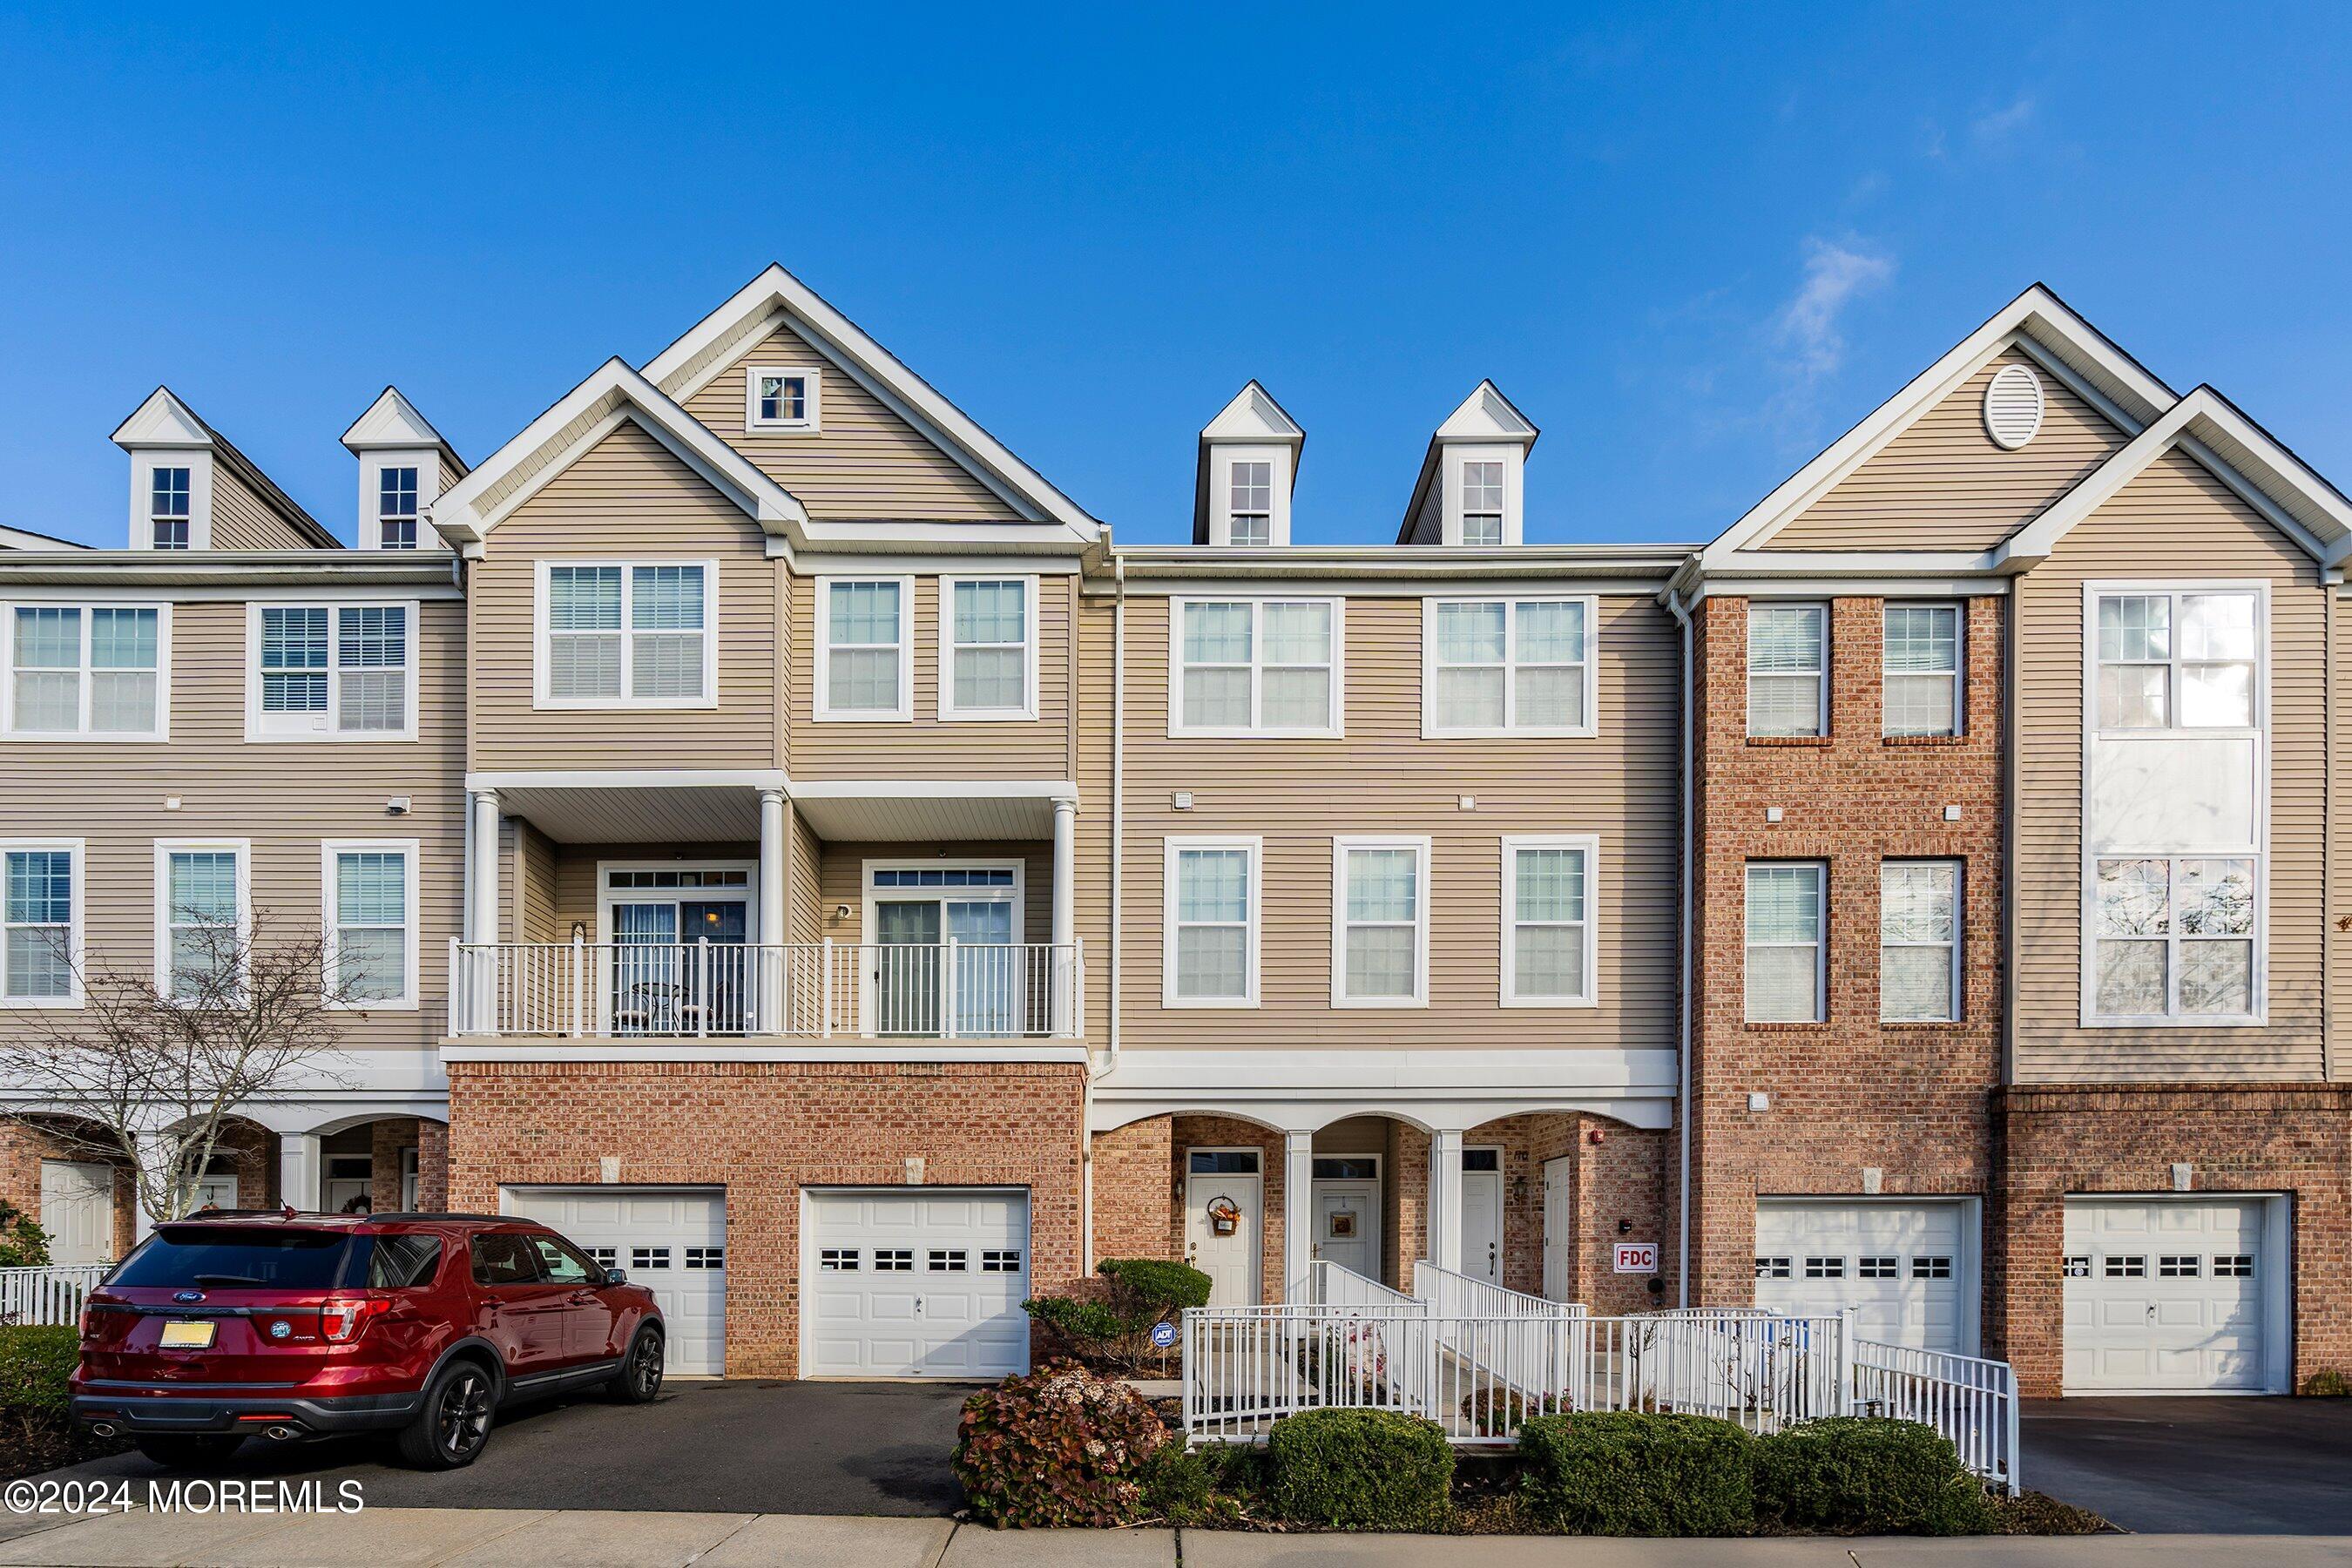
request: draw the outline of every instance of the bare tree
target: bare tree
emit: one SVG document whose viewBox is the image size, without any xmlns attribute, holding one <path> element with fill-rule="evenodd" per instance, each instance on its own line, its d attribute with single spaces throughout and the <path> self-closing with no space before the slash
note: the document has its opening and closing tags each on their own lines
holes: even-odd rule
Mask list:
<svg viewBox="0 0 2352 1568">
<path fill-rule="evenodd" d="M 193 907 L 177 912 L 167 935 L 168 975 L 112 961 L 87 963 L 63 941 L 25 956 L 61 994 L 69 980 L 82 996 L 79 1007 L 26 1010 L 0 1048 L 0 1088 L 11 1092 L 0 1119 L 36 1126 L 45 1137 L 131 1170 L 139 1207 L 154 1222 L 186 1215 L 221 1146 L 226 1126 L 248 1101 L 289 1086 L 333 1088 L 339 1080 L 321 1059 L 336 1046 L 338 1008 L 364 1005 L 379 984 L 358 953 L 340 963 L 325 932 L 316 928 L 277 929 L 257 910 L 247 921 Z"/>
</svg>

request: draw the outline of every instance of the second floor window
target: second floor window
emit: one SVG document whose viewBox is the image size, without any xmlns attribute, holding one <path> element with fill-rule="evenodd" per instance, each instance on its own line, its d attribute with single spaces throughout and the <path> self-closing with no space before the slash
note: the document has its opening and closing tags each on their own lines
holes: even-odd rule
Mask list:
<svg viewBox="0 0 2352 1568">
<path fill-rule="evenodd" d="M 1425 735 L 1576 735 L 1591 733 L 1594 673 L 1588 643 L 1592 601 L 1579 599 L 1432 600 L 1425 610 L 1424 635 L 1428 648 L 1424 691 Z"/>
<path fill-rule="evenodd" d="M 191 525 L 192 470 L 185 466 L 158 467 L 150 470 L 150 500 L 151 545 L 157 550 L 184 550 L 192 547 Z"/>
<path fill-rule="evenodd" d="M 0 897 L 5 897 L 5 1002 L 10 1005 L 53 1005 L 79 999 L 75 941 L 78 845 L 10 847 L 0 857 Z"/>
<path fill-rule="evenodd" d="M 1888 604 L 1885 613 L 1882 689 L 1884 733 L 1892 736 L 1953 736 L 1960 733 L 1960 612 L 1958 606 Z"/>
<path fill-rule="evenodd" d="M 1273 510 L 1273 463 L 1269 460 L 1241 459 L 1230 463 L 1229 519 L 1229 542 L 1232 545 L 1261 547 L 1270 545 Z"/>
<path fill-rule="evenodd" d="M 980 580 L 950 578 L 942 580 L 943 625 L 940 717 L 943 719 L 1024 719 L 1036 717 L 1034 627 L 1034 579 L 1021 578 Z"/>
<path fill-rule="evenodd" d="M 1757 862 L 1747 867 L 1745 908 L 1746 1017 L 1748 1022 L 1818 1022 L 1824 1019 L 1825 866 L 1817 862 Z"/>
<path fill-rule="evenodd" d="M 416 849 L 412 842 L 329 844 L 322 850 L 326 878 L 330 973 L 341 1004 L 354 1007 L 395 1007 L 415 1005 L 416 940 L 413 888 Z"/>
<path fill-rule="evenodd" d="M 1503 1002 L 1505 1005 L 1586 1004 L 1593 1001 L 1594 926 L 1591 907 L 1591 868 L 1596 847 L 1592 839 L 1504 839 L 1504 900 Z"/>
<path fill-rule="evenodd" d="M 1254 839 L 1171 839 L 1166 842 L 1165 877 L 1163 1005 L 1252 1006 L 1257 1002 L 1258 947 L 1259 843 Z"/>
<path fill-rule="evenodd" d="M 1430 850 L 1427 839 L 1339 839 L 1334 846 L 1335 914 L 1333 1005 L 1417 1005 L 1427 1002 L 1427 884 Z"/>
<path fill-rule="evenodd" d="M 19 605 L 10 617 L 9 732 L 19 736 L 69 735 L 122 738 L 159 738 L 163 731 L 163 611 L 154 607 Z"/>
<path fill-rule="evenodd" d="M 1889 861 L 1881 864 L 1880 1014 L 1882 1020 L 1898 1022 L 1948 1022 L 1959 1017 L 1961 976 L 1960 904 L 1961 872 L 1958 860 Z"/>
<path fill-rule="evenodd" d="M 709 589 L 716 569 L 711 563 L 543 564 L 543 624 L 540 661 L 540 700 L 547 706 L 677 708 L 716 706 L 716 650 Z"/>
<path fill-rule="evenodd" d="M 177 1000 L 225 1000 L 234 977 L 226 973 L 241 962 L 246 921 L 245 848 L 241 844 L 159 844 L 157 850 L 157 967 L 159 990 Z"/>
<path fill-rule="evenodd" d="M 379 547 L 387 550 L 411 550 L 418 546 L 419 489 L 416 466 L 388 466 L 379 469 L 378 509 Z"/>
<path fill-rule="evenodd" d="M 1339 731 L 1340 608 L 1331 600 L 1179 600 L 1171 601 L 1175 686 L 1171 703 L 1171 733 L 1333 735 Z"/>
<path fill-rule="evenodd" d="M 912 718 L 912 662 L 908 634 L 911 618 L 912 581 L 908 578 L 866 580 L 821 579 L 817 585 L 819 611 L 816 718 L 901 721 Z"/>
<path fill-rule="evenodd" d="M 249 738 L 391 739 L 414 737 L 415 667 L 411 605 L 254 605 L 254 663 L 250 674 Z"/>
<path fill-rule="evenodd" d="M 2098 858 L 2094 869 L 2092 1012 L 2103 1021 L 2252 1020 L 2260 1013 L 2258 858 L 2253 857 L 2138 856 Z"/>
<path fill-rule="evenodd" d="M 1502 461 L 1478 460 L 1464 462 L 1461 467 L 1462 543 L 1472 546 L 1499 546 L 1504 543 L 1505 465 Z"/>
<path fill-rule="evenodd" d="M 1748 623 L 1748 735 L 1761 737 L 1827 735 L 1827 606 L 1817 605 L 1754 605 L 1750 606 Z"/>
</svg>

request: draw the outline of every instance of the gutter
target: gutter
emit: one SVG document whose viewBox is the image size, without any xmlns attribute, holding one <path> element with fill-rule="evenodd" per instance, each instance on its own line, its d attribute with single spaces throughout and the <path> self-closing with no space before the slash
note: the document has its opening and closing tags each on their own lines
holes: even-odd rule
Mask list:
<svg viewBox="0 0 2352 1568">
<path fill-rule="evenodd" d="M 65 549 L 55 551 L 15 551 L 0 553 L 0 583 L 154 587 L 302 585 L 345 583 L 371 585 L 440 586 L 452 576 L 452 557 L 446 552 L 266 551 L 152 552 Z"/>
<path fill-rule="evenodd" d="M 1108 552 L 1114 582 L 1113 751 L 1111 777 L 1112 817 L 1110 854 L 1110 949 L 1108 969 L 1108 1073 L 1118 1068 L 1121 1045 L 1121 985 L 1123 968 L 1123 860 L 1125 813 L 1124 780 L 1125 687 L 1126 565 L 1123 557 L 1113 550 Z"/>
<path fill-rule="evenodd" d="M 1677 1208 L 1677 1306 L 1685 1309 L 1691 1304 L 1689 1272 L 1691 1227 L 1692 1121 L 1692 1084 L 1691 1051 L 1694 1011 L 1692 997 L 1693 798 L 1694 689 L 1693 637 L 1689 603 L 1671 588 L 1661 598 L 1676 621 L 1680 633 L 1682 676 L 1681 702 L 1682 742 L 1679 761 L 1680 902 L 1678 955 L 1678 1046 L 1679 1199 Z"/>
</svg>

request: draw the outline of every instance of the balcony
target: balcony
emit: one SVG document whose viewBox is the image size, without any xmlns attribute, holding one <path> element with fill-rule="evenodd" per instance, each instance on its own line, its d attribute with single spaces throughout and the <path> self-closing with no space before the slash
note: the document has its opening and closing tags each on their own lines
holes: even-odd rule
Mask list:
<svg viewBox="0 0 2352 1568">
<path fill-rule="evenodd" d="M 1084 964 L 1080 943 L 902 943 L 593 942 L 579 940 L 565 943 L 451 943 L 451 1036 L 467 1037 L 687 1038 L 761 1037 L 971 1039 L 1079 1038 L 1084 1016 Z"/>
</svg>

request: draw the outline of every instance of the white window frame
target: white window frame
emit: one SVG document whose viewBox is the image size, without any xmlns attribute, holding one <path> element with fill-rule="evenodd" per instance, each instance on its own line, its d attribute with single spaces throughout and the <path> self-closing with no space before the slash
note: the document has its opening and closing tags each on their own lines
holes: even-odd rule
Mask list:
<svg viewBox="0 0 2352 1568">
<path fill-rule="evenodd" d="M 426 526 L 423 519 L 425 507 L 425 465 L 420 461 L 387 459 L 373 466 L 376 487 L 369 517 L 375 537 L 376 549 L 407 551 L 422 547 Z M 415 479 L 413 510 L 405 514 L 386 513 L 383 507 L 383 476 L 403 470 L 414 471 Z M 406 545 L 394 545 L 385 538 L 385 524 L 389 521 L 406 522 L 412 529 L 412 541 Z"/>
<path fill-rule="evenodd" d="M 1880 1021 L 1890 1026 L 1958 1023 L 1966 1016 L 1965 972 L 1967 868 L 1964 859 L 1957 857 L 1886 857 L 1880 861 Z M 1948 867 L 1953 877 L 1951 939 L 1948 943 L 1906 942 L 1889 943 L 1885 928 L 1885 878 L 1888 868 L 1909 866 Z M 1941 1017 L 1897 1017 L 1886 1012 L 1885 984 L 1885 953 L 1889 947 L 1949 947 L 1950 1006 Z"/>
<path fill-rule="evenodd" d="M 325 960 L 323 978 L 330 992 L 340 971 L 340 942 L 338 856 L 346 853 L 401 854 L 404 858 L 405 949 L 402 993 L 395 998 L 329 1001 L 330 1008 L 358 1012 L 417 1010 L 420 1005 L 420 873 L 421 842 L 418 838 L 339 838 L 322 841 L 320 848 L 321 925 Z"/>
<path fill-rule="evenodd" d="M 1446 546 L 1483 549 L 1513 547 L 1523 543 L 1523 493 L 1525 448 L 1515 444 L 1467 444 L 1448 442 L 1443 449 L 1440 542 Z M 1502 464 L 1504 490 L 1500 542 L 1492 545 L 1471 545 L 1465 543 L 1465 466 L 1474 462 L 1495 462 Z"/>
<path fill-rule="evenodd" d="M 1832 936 L 1830 868 L 1826 859 L 1775 858 L 1750 858 L 1742 863 L 1742 1023 L 1748 1026 L 1817 1025 L 1827 1023 L 1832 1006 L 1827 984 L 1827 960 Z M 1811 868 L 1816 874 L 1821 920 L 1816 941 L 1811 944 L 1815 949 L 1815 1014 L 1811 1019 L 1757 1019 L 1748 1015 L 1747 1004 L 1748 956 L 1758 946 L 1793 947 L 1809 944 L 1788 942 L 1758 943 L 1750 937 L 1748 910 L 1750 874 L 1759 868 Z"/>
<path fill-rule="evenodd" d="M 1594 1007 L 1598 1005 L 1598 956 L 1600 839 L 1598 834 L 1506 836 L 1501 838 L 1500 965 L 1499 1005 L 1508 1008 Z M 1581 851 L 1584 857 L 1583 971 L 1586 987 L 1582 995 L 1524 996 L 1516 994 L 1516 932 L 1521 922 L 1516 918 L 1517 853 L 1521 850 L 1567 849 Z"/>
<path fill-rule="evenodd" d="M 1432 839 L 1426 836 L 1341 836 L 1332 839 L 1332 915 L 1330 1001 L 1333 1008 L 1417 1008 L 1430 1005 L 1429 939 L 1431 925 L 1431 885 Z M 1351 851 L 1408 849 L 1415 854 L 1413 992 L 1405 997 L 1356 997 L 1347 991 L 1346 941 L 1350 922 L 1347 918 L 1348 856 Z M 1385 926 L 1395 922 L 1365 922 Z"/>
<path fill-rule="evenodd" d="M 173 854 L 230 852 L 236 857 L 237 948 L 242 952 L 251 941 L 253 912 L 251 886 L 252 850 L 250 838 L 160 838 L 154 841 L 152 867 L 154 933 L 153 969 L 158 994 L 167 1000 L 173 1000 L 172 939 L 173 921 L 170 904 L 169 860 Z"/>
<path fill-rule="evenodd" d="M 2078 939 L 2079 1025 L 2104 1029 L 2243 1028 L 2267 1026 L 2269 874 L 2272 867 L 2273 669 L 2273 625 L 2269 579 L 2093 579 L 2083 584 L 2081 799 L 2079 812 L 2081 851 Z M 2243 1015 L 2144 1014 L 2110 1016 L 2097 1006 L 2097 868 L 2100 860 L 2159 859 L 2168 861 L 2168 896 L 2178 899 L 2178 862 L 2183 859 L 2252 859 L 2255 900 L 2250 996 L 2252 1011 Z M 2167 729 L 2101 729 L 2098 710 L 2098 603 L 2105 596 L 2169 595 L 2177 602 L 2182 595 L 2247 594 L 2255 599 L 2257 644 L 2254 661 L 2253 727 L 2179 725 L 2179 653 L 2170 655 Z M 2094 845 L 2089 828 L 2095 747 L 2187 738 L 2253 740 L 2254 844 L 2211 844 L 2158 848 Z M 2167 936 L 2167 1007 L 2178 1008 L 2179 933 L 2175 928 Z M 2177 637 L 2179 616 L 2170 623 Z"/>
<path fill-rule="evenodd" d="M 417 503 L 416 551 L 446 548 L 427 517 L 439 496 L 442 475 L 440 453 L 430 447 L 369 449 L 361 453 L 359 495 L 356 512 L 361 550 L 383 550 L 380 517 L 381 473 L 384 468 L 415 468 L 417 471 Z"/>
<path fill-rule="evenodd" d="M 15 838 L 0 840 L 0 921 L 5 921 L 5 855 L 16 852 L 67 853 L 69 857 L 71 906 L 67 942 L 68 993 L 63 997 L 43 997 L 0 994 L 0 1006 L 26 1009 L 74 1009 L 84 1005 L 83 973 L 85 935 L 88 922 L 85 898 L 86 867 L 86 840 L 77 838 Z M 5 989 L 5 952 L 0 952 L 0 992 Z"/>
<path fill-rule="evenodd" d="M 820 722 L 912 722 L 913 715 L 914 630 L 917 616 L 914 577 L 910 575 L 840 574 L 813 578 L 815 593 L 814 718 Z M 831 622 L 831 590 L 835 584 L 895 584 L 899 591 L 897 701 L 891 710 L 835 710 L 830 702 Z M 861 645 L 857 647 L 878 647 L 884 645 Z"/>
<path fill-rule="evenodd" d="M 1597 736 L 1599 614 L 1597 595 L 1549 594 L 1498 594 L 1491 595 L 1449 595 L 1423 599 L 1422 734 L 1424 739 L 1500 738 L 1593 738 Z M 1516 635 L 1519 606 L 1530 604 L 1578 603 L 1584 606 L 1583 710 L 1586 721 L 1581 726 L 1534 726 L 1517 723 Z M 1441 665 L 1438 656 L 1438 618 L 1444 605 L 1498 604 L 1506 605 L 1503 658 L 1505 720 L 1503 726 L 1446 725 L 1440 722 L 1435 682 Z M 1482 665 L 1455 668 L 1496 668 Z"/>
<path fill-rule="evenodd" d="M 747 433 L 819 434 L 822 428 L 821 400 L 822 370 L 813 365 L 748 365 L 745 382 L 745 428 Z M 762 418 L 760 410 L 760 382 L 763 375 L 803 379 L 805 385 L 805 412 L 801 418 Z"/>
<path fill-rule="evenodd" d="M 1039 713 L 1039 636 L 1040 579 L 1036 575 L 967 574 L 939 579 L 937 717 L 942 721 L 1009 721 L 1035 720 Z M 956 587 L 961 584 L 1017 583 L 1024 594 L 1023 700 L 1017 707 L 958 707 L 954 701 L 955 661 L 960 644 L 956 641 L 954 606 Z M 1003 647 L 1003 644 L 974 644 L 974 647 Z"/>
<path fill-rule="evenodd" d="M 1265 923 L 1262 898 L 1264 847 L 1261 836 L 1171 835 L 1163 839 L 1162 959 L 1162 1006 L 1171 1009 L 1213 1009 L 1256 1008 L 1260 1004 L 1261 940 Z M 1181 853 L 1187 851 L 1244 851 L 1248 857 L 1246 892 L 1248 902 L 1244 930 L 1244 994 L 1238 997 L 1183 997 L 1177 990 L 1178 924 L 1178 868 Z"/>
<path fill-rule="evenodd" d="M 170 721 L 173 605 L 168 602 L 103 597 L 22 597 L 0 601 L 0 734 L 9 739 L 43 742 L 150 743 L 170 740 Z M 69 608 L 82 610 L 79 728 L 72 731 L 26 731 L 18 729 L 16 707 L 16 612 L 20 608 Z M 95 682 L 89 662 L 93 623 L 89 611 L 96 610 L 153 610 L 157 613 L 156 725 L 151 731 L 95 732 L 89 729 Z"/>
<path fill-rule="evenodd" d="M 533 615 L 534 709 L 562 710 L 713 710 L 718 709 L 718 650 L 719 643 L 719 562 L 710 558 L 656 557 L 540 559 L 535 564 Z M 643 698 L 633 695 L 634 651 L 638 631 L 632 625 L 635 570 L 641 567 L 699 567 L 703 575 L 703 628 L 702 695 L 698 699 Z M 621 638 L 620 692 L 613 697 L 557 697 L 551 693 L 551 569 L 556 568 L 619 568 L 621 591 L 619 635 Z"/>
<path fill-rule="evenodd" d="M 1773 599 L 1750 599 L 1743 627 L 1744 658 L 1747 668 L 1744 699 L 1746 706 L 1745 734 L 1751 738 L 1783 740 L 1827 738 L 1832 732 L 1830 668 L 1832 657 L 1831 605 L 1824 601 L 1787 601 Z M 1757 672 L 1753 665 L 1755 613 L 1761 610 L 1811 610 L 1821 616 L 1821 664 L 1816 673 L 1818 725 L 1812 731 L 1767 733 L 1757 730 L 1754 693 Z M 1775 679 L 1788 679 L 1803 674 L 1800 671 L 1768 672 Z"/>
<path fill-rule="evenodd" d="M 417 740 L 421 690 L 422 616 L 420 601 L 320 597 L 255 600 L 247 605 L 246 685 L 246 740 L 256 742 L 399 742 Z M 398 730 L 344 731 L 339 727 L 342 679 L 340 645 L 340 612 L 345 609 L 402 609 L 405 617 L 404 725 Z M 263 610 L 325 609 L 328 613 L 328 700 L 323 726 L 296 728 L 283 721 L 300 715 L 266 715 L 263 706 Z"/>
<path fill-rule="evenodd" d="M 190 471 L 189 551 L 209 549 L 214 481 L 213 454 L 204 449 L 163 449 L 137 452 L 131 463 L 131 548 L 153 552 L 152 474 L 157 468 L 187 468 Z"/>
<path fill-rule="evenodd" d="M 1190 736 L 1245 739 L 1343 738 L 1345 733 L 1345 598 L 1318 595 L 1193 595 L 1169 598 L 1169 695 L 1168 732 L 1171 738 Z M 1331 635 L 1329 656 L 1330 692 L 1329 724 L 1320 727 L 1269 727 L 1262 725 L 1264 676 L 1268 665 L 1265 658 L 1264 613 L 1268 605 L 1324 605 L 1329 608 Z M 1250 722 L 1247 726 L 1195 726 L 1184 722 L 1183 616 L 1187 605 L 1244 604 L 1251 606 Z M 1308 668 L 1312 666 L 1286 664 L 1276 668 Z"/>
<path fill-rule="evenodd" d="M 1210 543 L 1213 546 L 1237 548 L 1280 548 L 1290 543 L 1293 449 L 1285 444 L 1227 444 L 1220 442 L 1211 448 L 1209 507 Z M 1267 544 L 1261 546 L 1234 546 L 1232 539 L 1232 468 L 1235 462 L 1268 462 L 1270 485 Z"/>
<path fill-rule="evenodd" d="M 1893 737 L 1958 738 L 1968 734 L 1966 679 L 1968 665 L 1968 609 L 1967 601 L 1889 599 L 1884 602 L 1881 635 L 1881 700 L 1882 735 Z M 1952 725 L 1948 731 L 1897 731 L 1892 728 L 1892 711 L 1885 700 L 1887 681 L 1898 673 L 1907 679 L 1919 679 L 1931 672 L 1895 671 L 1888 668 L 1885 617 L 1898 609 L 1946 610 L 1954 613 L 1954 668 L 1949 676 L 1952 689 Z"/>
</svg>

